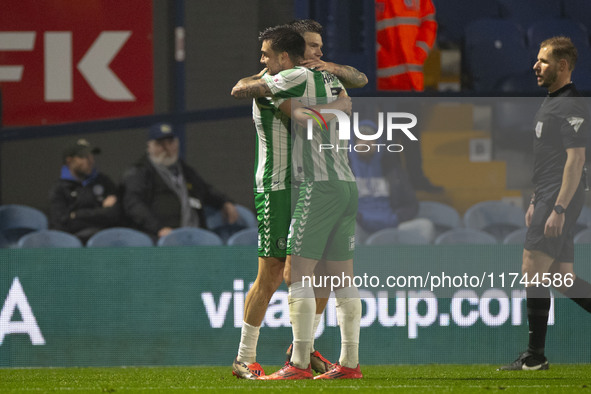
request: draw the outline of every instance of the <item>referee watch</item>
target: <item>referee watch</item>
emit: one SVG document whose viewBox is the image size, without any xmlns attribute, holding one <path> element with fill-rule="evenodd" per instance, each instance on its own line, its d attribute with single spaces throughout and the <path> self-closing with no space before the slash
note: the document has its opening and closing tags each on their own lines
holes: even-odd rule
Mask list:
<svg viewBox="0 0 591 394">
<path fill-rule="evenodd" d="M 555 205 L 553 209 L 557 214 L 561 214 L 565 213 L 565 208 L 561 205 Z"/>
</svg>

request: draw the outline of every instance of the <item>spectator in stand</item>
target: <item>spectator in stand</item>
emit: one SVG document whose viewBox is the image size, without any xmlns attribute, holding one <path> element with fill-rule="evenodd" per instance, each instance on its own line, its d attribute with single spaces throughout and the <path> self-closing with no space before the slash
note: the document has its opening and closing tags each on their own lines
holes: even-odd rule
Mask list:
<svg viewBox="0 0 591 394">
<path fill-rule="evenodd" d="M 117 195 L 117 187 L 109 177 L 101 173 L 96 169 L 94 155 L 100 153 L 100 149 L 92 147 L 86 139 L 79 139 L 76 143 L 66 148 L 63 153 L 63 162 L 60 178 L 51 189 L 50 196 L 50 228 L 67 232 L 75 235 L 85 243 L 93 234 L 105 228 L 120 225 L 120 208 Z"/>
<path fill-rule="evenodd" d="M 179 140 L 171 124 L 159 123 L 150 127 L 146 155 L 123 175 L 123 206 L 125 214 L 131 226 L 149 234 L 155 239 L 169 234 L 176 227 L 196 227 L 207 228 L 204 207 L 208 206 L 222 211 L 228 224 L 234 224 L 239 217 L 236 207 L 229 199 L 204 181 L 196 171 L 179 158 Z"/>
</svg>

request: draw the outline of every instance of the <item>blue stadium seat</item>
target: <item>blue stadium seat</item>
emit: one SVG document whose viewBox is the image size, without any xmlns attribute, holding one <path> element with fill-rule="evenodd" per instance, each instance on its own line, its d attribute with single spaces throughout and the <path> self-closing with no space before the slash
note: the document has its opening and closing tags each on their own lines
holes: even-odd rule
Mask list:
<svg viewBox="0 0 591 394">
<path fill-rule="evenodd" d="M 365 245 L 373 246 L 378 245 L 384 245 L 407 244 L 411 245 L 430 244 L 431 240 L 427 237 L 420 234 L 415 231 L 405 231 L 404 229 L 396 228 L 387 228 L 378 231 L 369 236 L 365 242 Z"/>
<path fill-rule="evenodd" d="M 208 207 L 205 208 L 207 226 L 210 230 L 216 233 L 222 240 L 227 242 L 230 236 L 239 231 L 246 228 L 258 228 L 258 222 L 255 214 L 247 208 L 239 204 L 234 204 L 239 214 L 239 218 L 236 223 L 230 224 L 226 223 L 221 211 Z"/>
<path fill-rule="evenodd" d="M 575 234 L 576 234 L 583 230 L 587 229 L 591 229 L 591 209 L 587 205 L 583 205 L 581 212 L 576 222 L 575 227 Z"/>
<path fill-rule="evenodd" d="M 555 36 L 565 36 L 569 37 L 577 48 L 578 56 L 576 66 L 573 72 L 572 79 L 579 90 L 591 91 L 591 48 L 589 42 L 589 33 L 584 25 L 576 21 L 569 19 L 550 18 L 542 20 L 531 25 L 527 31 L 528 45 L 531 59 L 535 61 L 538 53 L 540 43 L 546 39 Z"/>
<path fill-rule="evenodd" d="M 526 239 L 527 227 L 523 227 L 523 228 L 518 229 L 508 234 L 503 240 L 503 244 L 519 244 L 523 245 Z"/>
<path fill-rule="evenodd" d="M 102 230 L 93 235 L 87 242 L 86 247 L 140 247 L 153 246 L 153 241 L 148 235 L 140 231 L 129 228 L 115 227 Z"/>
<path fill-rule="evenodd" d="M 157 243 L 157 246 L 186 246 L 199 245 L 203 246 L 207 245 L 214 246 L 223 245 L 223 241 L 218 235 L 211 231 L 199 228 L 191 227 L 181 227 L 173 230 L 167 235 L 160 238 Z"/>
<path fill-rule="evenodd" d="M 579 244 L 591 244 L 591 229 L 585 229 L 576 234 L 574 238 L 574 243 Z"/>
<path fill-rule="evenodd" d="M 542 19 L 560 16 L 561 14 L 561 0 L 496 0 L 500 6 L 501 12 L 501 17 L 509 19 L 526 29 L 532 24 Z"/>
<path fill-rule="evenodd" d="M 474 229 L 466 228 L 456 228 L 446 232 L 437 237 L 434 242 L 436 245 L 449 244 L 497 244 L 496 238 L 486 232 Z"/>
<path fill-rule="evenodd" d="M 4 247 L 15 247 L 20 238 L 30 232 L 40 230 L 44 230 L 48 228 L 48 221 L 46 215 L 38 209 L 27 206 L 15 204 L 9 204 L 0 206 L 0 237 Z"/>
<path fill-rule="evenodd" d="M 249 245 L 258 246 L 258 228 L 248 228 L 239 231 L 233 234 L 227 241 L 227 245 L 231 246 L 236 245 Z"/>
<path fill-rule="evenodd" d="M 459 48 L 464 38 L 465 27 L 471 22 L 479 19 L 488 18 L 496 18 L 500 17 L 500 7 L 495 1 L 487 0 L 435 0 L 434 3 L 436 10 L 436 19 L 438 24 L 437 39 L 439 48 Z"/>
<path fill-rule="evenodd" d="M 74 235 L 64 232 L 56 230 L 41 230 L 39 231 L 32 232 L 20 238 L 17 245 L 18 248 L 79 248 L 83 246 L 82 242 Z"/>
<path fill-rule="evenodd" d="M 463 84 L 479 92 L 491 92 L 497 90 L 502 81 L 511 75 L 522 75 L 531 70 L 531 64 L 526 46 L 525 35 L 520 27 L 511 21 L 499 19 L 482 19 L 472 22 L 467 26 L 463 51 L 462 67 L 465 74 Z"/>
<path fill-rule="evenodd" d="M 473 205 L 466 211 L 463 218 L 465 227 L 472 229 L 484 231 L 494 236 L 500 242 L 511 232 L 525 226 L 525 212 L 520 208 L 510 204 L 499 201 L 484 201 Z"/>
<path fill-rule="evenodd" d="M 563 0 L 563 13 L 564 17 L 577 21 L 580 23 L 584 24 L 588 32 L 591 34 L 591 1 L 587 0 Z"/>
<path fill-rule="evenodd" d="M 419 201 L 419 210 L 416 218 L 425 218 L 430 220 L 435 226 L 435 231 L 437 235 L 454 228 L 462 227 L 461 217 L 455 208 L 444 203 L 433 201 Z"/>
</svg>

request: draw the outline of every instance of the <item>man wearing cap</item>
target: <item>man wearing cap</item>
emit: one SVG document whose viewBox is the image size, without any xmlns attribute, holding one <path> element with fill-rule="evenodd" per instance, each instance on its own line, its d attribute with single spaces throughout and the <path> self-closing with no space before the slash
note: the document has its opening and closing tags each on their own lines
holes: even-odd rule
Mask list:
<svg viewBox="0 0 591 394">
<path fill-rule="evenodd" d="M 79 139 L 76 143 L 66 148 L 63 153 L 63 164 L 60 178 L 51 189 L 50 196 L 50 228 L 72 233 L 85 242 L 95 233 L 102 229 L 119 225 L 120 210 L 117 198 L 117 188 L 113 181 L 105 175 L 98 172 L 95 166 L 94 154 L 100 153 L 100 149 L 92 147 L 86 139 Z"/>
<path fill-rule="evenodd" d="M 217 191 L 200 177 L 195 170 L 179 159 L 179 141 L 171 124 L 160 123 L 150 127 L 147 145 L 147 154 L 125 173 L 123 180 L 123 205 L 125 213 L 132 226 L 155 237 L 162 237 L 179 227 L 197 227 L 206 228 L 204 206 L 210 206 L 215 209 L 221 209 L 229 225 L 237 221 L 239 215 L 234 204 L 229 201 L 227 197 Z"/>
</svg>

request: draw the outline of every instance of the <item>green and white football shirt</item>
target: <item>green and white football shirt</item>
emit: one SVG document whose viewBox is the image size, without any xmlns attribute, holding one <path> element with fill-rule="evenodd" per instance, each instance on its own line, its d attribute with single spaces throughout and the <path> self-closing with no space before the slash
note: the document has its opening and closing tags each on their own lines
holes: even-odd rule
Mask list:
<svg viewBox="0 0 591 394">
<path fill-rule="evenodd" d="M 292 153 L 293 176 L 296 181 L 347 181 L 354 182 L 355 179 L 348 164 L 347 150 L 350 140 L 339 140 L 336 125 L 336 119 L 328 123 L 328 129 L 314 128 L 312 139 L 308 140 L 306 128 L 294 124 Z M 286 100 L 300 98 L 305 106 L 310 106 L 329 103 L 337 98 L 338 92 L 344 88 L 338 79 L 330 73 L 310 70 L 302 67 L 295 67 L 272 76 L 266 75 L 263 78 L 273 94 L 275 109 Z M 319 150 L 321 146 L 333 145 L 334 149 Z M 289 131 L 292 127 L 286 127 Z"/>
</svg>

